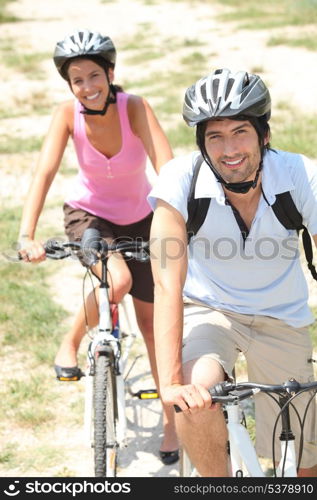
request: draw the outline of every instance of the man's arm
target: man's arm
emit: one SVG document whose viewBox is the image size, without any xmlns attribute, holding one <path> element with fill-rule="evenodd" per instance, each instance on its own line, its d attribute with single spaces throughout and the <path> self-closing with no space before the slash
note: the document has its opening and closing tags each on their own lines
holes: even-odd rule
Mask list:
<svg viewBox="0 0 317 500">
<path fill-rule="evenodd" d="M 152 223 L 151 236 L 151 260 L 155 287 L 154 310 L 154 331 L 156 358 L 160 383 L 160 395 L 166 404 L 177 404 L 183 410 L 206 407 L 210 407 L 210 396 L 204 388 L 199 386 L 183 385 L 182 368 L 183 309 L 183 289 L 187 272 L 188 259 L 187 254 L 187 235 L 185 222 L 181 214 L 174 208 L 162 200 L 158 200 Z M 189 395 L 194 390 L 195 396 L 194 400 Z"/>
</svg>

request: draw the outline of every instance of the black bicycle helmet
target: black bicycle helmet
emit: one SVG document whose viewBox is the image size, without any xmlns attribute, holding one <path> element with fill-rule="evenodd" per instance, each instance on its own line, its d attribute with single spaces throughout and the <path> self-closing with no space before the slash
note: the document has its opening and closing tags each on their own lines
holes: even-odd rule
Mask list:
<svg viewBox="0 0 317 500">
<path fill-rule="evenodd" d="M 96 32 L 92 32 L 86 29 L 82 30 L 77 30 L 73 33 L 67 36 L 61 41 L 56 44 L 56 46 L 53 58 L 57 69 L 63 78 L 67 79 L 63 69 L 64 64 L 73 58 L 83 56 L 98 56 L 102 58 L 114 68 L 116 61 L 116 49 L 111 39 L 107 36 L 103 36 Z"/>
<path fill-rule="evenodd" d="M 235 73 L 226 68 L 216 70 L 207 76 L 199 80 L 186 90 L 183 108 L 183 117 L 186 123 L 191 127 L 195 126 L 201 122 L 214 118 L 228 118 L 240 115 L 255 117 L 265 116 L 266 120 L 270 119 L 271 101 L 269 91 L 259 76 L 242 71 Z"/>
</svg>

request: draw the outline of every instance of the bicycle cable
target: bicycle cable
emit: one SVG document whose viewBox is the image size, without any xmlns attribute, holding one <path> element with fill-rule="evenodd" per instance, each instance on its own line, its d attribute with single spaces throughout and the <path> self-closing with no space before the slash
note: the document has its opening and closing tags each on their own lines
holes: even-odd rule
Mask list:
<svg viewBox="0 0 317 500">
<path fill-rule="evenodd" d="M 297 470 L 299 469 L 303 451 L 303 443 L 304 439 L 303 437 L 304 427 L 305 421 L 309 407 L 312 401 L 316 395 L 316 389 L 314 392 L 309 401 L 307 402 L 304 413 L 303 420 L 301 418 L 297 409 L 293 404 L 293 400 L 302 393 L 306 392 L 304 388 L 291 397 L 280 409 L 275 421 L 272 434 L 272 457 L 274 477 L 277 477 L 276 473 L 275 450 L 275 438 L 277 429 L 277 425 L 278 421 L 282 416 L 283 412 L 287 406 L 291 406 L 295 413 L 299 423 L 300 431 L 299 447 L 298 456 L 298 461 L 296 465 Z M 285 453 L 281 473 L 282 477 L 284 477 L 286 455 Z M 268 393 L 265 394 L 269 395 L 280 407 L 279 403 L 275 397 Z M 286 441 L 286 450 L 289 442 L 288 438 Z"/>
</svg>

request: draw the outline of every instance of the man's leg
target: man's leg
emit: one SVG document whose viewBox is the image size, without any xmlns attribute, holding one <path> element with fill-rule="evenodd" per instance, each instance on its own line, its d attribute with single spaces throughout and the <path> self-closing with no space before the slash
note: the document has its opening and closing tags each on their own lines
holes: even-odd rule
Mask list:
<svg viewBox="0 0 317 500">
<path fill-rule="evenodd" d="M 279 320 L 263 317 L 255 317 L 253 324 L 253 338 L 246 356 L 248 364 L 248 380 L 271 384 L 282 383 L 294 377 L 300 383 L 315 379 L 312 362 L 312 342 L 307 328 L 295 328 Z M 295 444 L 298 459 L 300 439 L 303 430 L 303 449 L 298 477 L 315 477 L 317 473 L 317 443 L 316 406 L 313 400 L 307 409 L 312 393 L 304 393 L 294 399 L 290 408 L 290 417 L 292 429 L 295 436 Z M 256 425 L 257 440 L 256 444 L 258 455 L 265 457 L 272 457 L 271 439 L 273 427 L 277 418 L 279 409 L 273 400 L 262 394 L 255 395 Z M 278 439 L 280 432 L 281 419 L 279 419 L 275 435 L 275 458 L 278 463 L 280 457 L 280 444 Z M 305 421 L 304 430 L 299 424 L 299 418 L 303 422 L 305 414 Z"/>
<path fill-rule="evenodd" d="M 177 430 L 180 441 L 200 475 L 206 477 L 228 477 L 227 433 L 227 429 L 222 410 L 218 405 L 207 410 L 196 411 L 192 413 L 178 413 L 176 419 Z M 191 383 L 198 383 L 208 388 L 217 383 L 224 380 L 224 371 L 220 364 L 216 361 L 206 357 L 187 362 L 183 367 L 184 377 L 184 384 Z"/>
</svg>

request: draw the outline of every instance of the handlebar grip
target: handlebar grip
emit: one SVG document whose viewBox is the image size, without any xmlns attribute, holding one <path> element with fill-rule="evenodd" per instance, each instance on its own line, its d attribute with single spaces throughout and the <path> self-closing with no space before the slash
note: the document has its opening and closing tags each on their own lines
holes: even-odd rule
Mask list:
<svg viewBox="0 0 317 500">
<path fill-rule="evenodd" d="M 85 230 L 82 236 L 81 243 L 81 250 L 85 264 L 89 267 L 97 263 L 98 259 L 95 253 L 99 253 L 103 249 L 106 244 L 102 239 L 100 232 L 98 229 L 90 227 Z"/>
</svg>

